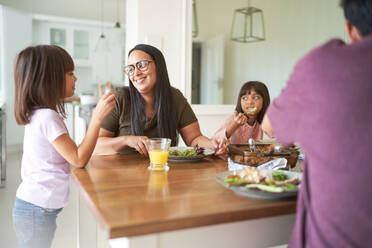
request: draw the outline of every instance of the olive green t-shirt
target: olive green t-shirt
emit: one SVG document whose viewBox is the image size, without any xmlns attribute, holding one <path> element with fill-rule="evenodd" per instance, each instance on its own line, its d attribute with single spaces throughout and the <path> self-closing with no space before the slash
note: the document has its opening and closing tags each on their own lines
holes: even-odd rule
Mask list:
<svg viewBox="0 0 372 248">
<path fill-rule="evenodd" d="M 118 89 L 114 92 L 115 96 L 115 106 L 113 110 L 103 122 L 101 126 L 102 128 L 114 133 L 115 137 L 122 136 L 128 136 L 132 135 L 131 131 L 130 106 L 129 90 L 128 87 L 123 87 Z M 171 91 L 174 103 L 176 107 L 177 123 L 177 130 L 178 132 L 183 128 L 197 121 L 197 119 L 191 107 L 186 99 L 178 89 L 171 87 Z M 158 138 L 156 112 L 151 118 L 147 118 L 144 113 L 143 119 L 145 117 L 144 136 L 151 138 Z M 136 150 L 130 147 L 126 147 L 120 152 L 126 154 L 130 153 L 134 153 Z"/>
</svg>

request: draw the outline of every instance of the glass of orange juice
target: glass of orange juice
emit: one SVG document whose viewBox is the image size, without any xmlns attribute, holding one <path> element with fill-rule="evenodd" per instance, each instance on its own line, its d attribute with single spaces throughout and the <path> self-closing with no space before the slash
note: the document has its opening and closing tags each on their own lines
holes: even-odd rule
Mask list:
<svg viewBox="0 0 372 248">
<path fill-rule="evenodd" d="M 151 138 L 153 139 L 149 139 L 147 143 L 148 147 L 147 147 L 150 159 L 150 166 L 148 167 L 150 170 L 161 171 L 168 171 L 169 169 L 167 162 L 169 150 L 168 150 L 171 143 L 171 140 L 167 138 Z"/>
</svg>

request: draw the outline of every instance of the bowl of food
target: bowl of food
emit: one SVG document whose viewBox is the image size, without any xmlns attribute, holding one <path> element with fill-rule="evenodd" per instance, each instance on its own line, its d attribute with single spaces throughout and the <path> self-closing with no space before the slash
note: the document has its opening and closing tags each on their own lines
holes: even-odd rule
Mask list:
<svg viewBox="0 0 372 248">
<path fill-rule="evenodd" d="M 259 166 L 271 160 L 278 158 L 286 158 L 288 166 L 292 168 L 295 167 L 298 159 L 299 151 L 299 147 L 293 146 L 285 147 L 278 143 L 270 142 L 266 143 L 262 142 L 255 142 L 253 150 L 251 145 L 247 144 L 232 144 L 228 145 L 228 152 L 230 158 L 233 162 L 255 167 Z"/>
</svg>

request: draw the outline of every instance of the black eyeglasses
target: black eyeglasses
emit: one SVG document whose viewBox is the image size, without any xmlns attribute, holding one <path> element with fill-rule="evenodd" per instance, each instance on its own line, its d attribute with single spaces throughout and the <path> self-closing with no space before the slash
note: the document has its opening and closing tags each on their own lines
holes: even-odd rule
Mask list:
<svg viewBox="0 0 372 248">
<path fill-rule="evenodd" d="M 148 65 L 153 61 L 147 60 L 141 60 L 134 64 L 128 65 L 124 67 L 124 71 L 128 76 L 132 76 L 133 75 L 135 71 L 135 66 L 139 71 L 144 72 L 148 70 Z"/>
</svg>

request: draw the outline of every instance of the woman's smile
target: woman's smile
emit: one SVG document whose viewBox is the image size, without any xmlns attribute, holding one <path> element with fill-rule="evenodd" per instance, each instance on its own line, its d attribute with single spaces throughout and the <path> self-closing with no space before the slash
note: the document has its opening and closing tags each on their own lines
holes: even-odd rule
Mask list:
<svg viewBox="0 0 372 248">
<path fill-rule="evenodd" d="M 140 94 L 153 94 L 156 78 L 156 68 L 154 63 L 147 63 L 145 68 L 140 68 L 137 66 L 139 62 L 144 61 L 153 61 L 152 57 L 148 54 L 140 50 L 134 50 L 128 57 L 128 65 L 135 65 L 134 70 L 132 75 L 130 75 L 130 79 L 134 86 Z"/>
</svg>

